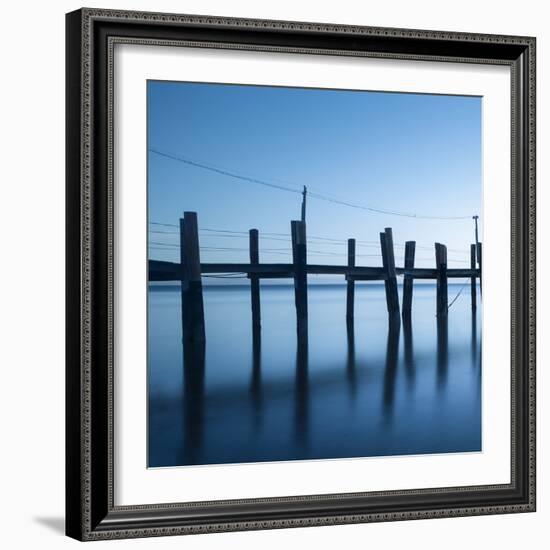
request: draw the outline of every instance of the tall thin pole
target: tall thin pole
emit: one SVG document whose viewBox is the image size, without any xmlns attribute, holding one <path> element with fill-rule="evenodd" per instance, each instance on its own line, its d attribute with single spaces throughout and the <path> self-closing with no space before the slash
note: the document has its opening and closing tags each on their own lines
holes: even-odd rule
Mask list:
<svg viewBox="0 0 550 550">
<path fill-rule="evenodd" d="M 477 306 L 476 281 L 475 274 L 471 279 L 471 303 L 472 311 L 475 311 Z M 472 271 L 476 269 L 476 254 L 477 248 L 475 244 L 471 244 L 470 257 L 470 264 Z"/>
<path fill-rule="evenodd" d="M 474 215 L 472 218 L 474 219 L 475 225 L 475 237 L 476 251 L 479 243 L 478 232 L 478 220 L 479 216 L 478 215 Z"/>
<path fill-rule="evenodd" d="M 301 216 L 301 220 L 304 224 L 305 223 L 306 219 L 306 204 L 307 188 L 304 184 L 303 189 L 302 195 Z"/>
</svg>

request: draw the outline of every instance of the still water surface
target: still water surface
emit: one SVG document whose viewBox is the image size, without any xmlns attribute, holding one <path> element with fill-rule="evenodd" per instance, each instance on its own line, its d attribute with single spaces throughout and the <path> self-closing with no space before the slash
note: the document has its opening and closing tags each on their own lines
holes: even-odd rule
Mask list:
<svg viewBox="0 0 550 550">
<path fill-rule="evenodd" d="M 348 332 L 345 320 L 346 286 L 341 284 L 313 284 L 308 287 L 309 315 L 309 339 L 307 349 L 297 345 L 293 286 L 264 284 L 261 290 L 262 322 L 261 341 L 253 346 L 249 286 L 205 286 L 204 293 L 207 344 L 204 357 L 189 349 L 184 353 L 182 342 L 179 286 L 149 285 L 148 382 L 148 467 L 435 453 L 481 451 L 481 311 L 472 316 L 468 284 L 449 311 L 448 324 L 438 324 L 435 315 L 435 285 L 415 285 L 412 322 L 389 328 L 383 285 L 356 285 L 355 324 Z M 463 284 L 449 286 L 449 299 L 455 297 Z"/>
</svg>

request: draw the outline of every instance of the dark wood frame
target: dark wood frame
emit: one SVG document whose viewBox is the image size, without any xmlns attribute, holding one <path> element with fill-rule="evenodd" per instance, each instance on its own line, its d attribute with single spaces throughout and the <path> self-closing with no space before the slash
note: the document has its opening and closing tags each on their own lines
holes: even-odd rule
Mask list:
<svg viewBox="0 0 550 550">
<path fill-rule="evenodd" d="M 488 35 L 180 15 L 85 9 L 67 14 L 67 231 L 66 254 L 67 265 L 66 432 L 66 533 L 73 538 L 88 540 L 349 523 L 535 511 L 535 38 Z M 511 484 L 414 490 L 223 501 L 195 504 L 177 503 L 116 507 L 113 500 L 112 283 L 113 244 L 112 225 L 112 55 L 115 42 L 202 46 L 331 55 L 504 64 L 510 66 L 512 77 L 511 147 L 512 241 L 512 402 L 511 415 L 512 443 Z"/>
</svg>

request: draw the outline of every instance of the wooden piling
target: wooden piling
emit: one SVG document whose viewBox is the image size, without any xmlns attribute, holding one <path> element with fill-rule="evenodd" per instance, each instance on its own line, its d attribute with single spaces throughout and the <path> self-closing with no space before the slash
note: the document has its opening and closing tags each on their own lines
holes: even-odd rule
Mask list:
<svg viewBox="0 0 550 550">
<path fill-rule="evenodd" d="M 482 290 L 482 243 L 477 243 L 477 259 L 478 267 L 480 272 L 479 276 L 480 294 L 481 296 Z"/>
<path fill-rule="evenodd" d="M 448 288 L 447 265 L 447 249 L 445 245 L 439 243 L 435 243 L 436 268 L 437 270 L 437 315 L 439 317 L 447 316 L 448 308 Z"/>
<path fill-rule="evenodd" d="M 291 227 L 293 262 L 294 283 L 295 291 L 295 302 L 297 318 L 297 326 L 298 340 L 303 343 L 303 339 L 307 337 L 308 308 L 307 299 L 307 270 L 306 225 L 303 221 L 291 221 Z"/>
<path fill-rule="evenodd" d="M 354 317 L 354 304 L 355 284 L 354 280 L 348 278 L 347 283 L 347 291 L 346 314 L 346 319 L 348 324 L 353 323 Z M 348 267 L 355 267 L 355 259 L 356 243 L 355 239 L 348 239 Z"/>
<path fill-rule="evenodd" d="M 413 284 L 413 275 L 406 272 L 414 270 L 415 254 L 416 241 L 407 241 L 405 244 L 405 252 L 404 267 L 405 271 L 403 285 L 403 292 L 402 313 L 403 319 L 410 318 L 412 310 Z"/>
<path fill-rule="evenodd" d="M 471 303 L 472 311 L 475 311 L 477 307 L 477 296 L 476 281 L 476 277 L 474 274 L 471 278 Z M 471 244 L 470 251 L 470 266 L 472 270 L 476 270 L 476 244 Z"/>
<path fill-rule="evenodd" d="M 260 282 L 258 274 L 250 274 L 251 296 L 252 322 L 253 332 L 259 331 L 261 327 L 260 293 Z M 259 233 L 257 229 L 251 229 L 249 232 L 249 248 L 250 262 L 252 266 L 257 266 L 259 263 Z"/>
<path fill-rule="evenodd" d="M 386 297 L 388 313 L 392 316 L 399 314 L 399 303 L 397 281 L 394 254 L 392 228 L 385 228 L 384 232 L 380 234 L 380 238 L 383 266 L 385 274 L 385 283 Z"/>
<path fill-rule="evenodd" d="M 193 212 L 184 212 L 184 218 L 180 220 L 180 251 L 181 273 L 182 323 L 184 341 L 200 343 L 205 343 L 205 335 L 204 312 L 199 245 L 197 214 Z"/>
</svg>

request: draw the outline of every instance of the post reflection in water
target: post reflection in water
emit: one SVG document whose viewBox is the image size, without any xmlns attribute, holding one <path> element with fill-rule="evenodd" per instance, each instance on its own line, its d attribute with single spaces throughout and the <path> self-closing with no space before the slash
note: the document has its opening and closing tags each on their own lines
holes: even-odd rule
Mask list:
<svg viewBox="0 0 550 550">
<path fill-rule="evenodd" d="M 257 433 L 261 427 L 262 405 L 262 391 L 261 368 L 261 337 L 260 330 L 254 327 L 252 337 L 252 371 L 250 385 L 250 390 L 252 405 L 253 423 Z"/>
<path fill-rule="evenodd" d="M 405 372 L 409 391 L 413 389 L 415 378 L 415 366 L 412 323 L 410 315 L 404 317 L 403 322 L 404 358 Z"/>
<path fill-rule="evenodd" d="M 394 316 L 389 319 L 386 347 L 385 372 L 384 377 L 383 400 L 383 413 L 386 421 L 391 420 L 392 416 L 396 385 L 396 379 L 398 363 L 399 340 L 401 323 L 399 316 Z"/>
<path fill-rule="evenodd" d="M 354 402 L 357 394 L 357 373 L 355 347 L 355 327 L 353 319 L 348 319 L 346 324 L 347 342 L 347 360 L 346 369 L 347 377 L 350 393 L 350 397 Z"/>
<path fill-rule="evenodd" d="M 478 367 L 480 364 L 480 354 L 478 354 L 477 335 L 477 315 L 475 310 L 473 310 L 471 318 L 471 349 L 472 367 Z"/>
<path fill-rule="evenodd" d="M 187 463 L 192 464 L 200 463 L 203 441 L 205 377 L 205 344 L 198 342 L 186 341 L 183 346 L 184 367 L 184 441 L 185 459 Z"/>
<path fill-rule="evenodd" d="M 448 316 L 439 316 L 437 319 L 437 386 L 438 390 L 442 390 L 446 387 L 448 379 L 449 354 L 448 351 Z"/>
<path fill-rule="evenodd" d="M 296 352 L 295 396 L 295 418 L 294 422 L 296 443 L 303 449 L 307 449 L 308 445 L 309 417 L 309 387 L 308 372 L 309 368 L 308 363 L 308 341 L 306 336 L 305 338 L 298 336 Z"/>
<path fill-rule="evenodd" d="M 435 288 L 418 284 L 412 318 L 388 321 L 383 284 L 358 286 L 354 323 L 345 323 L 345 287 L 311 287 L 309 295 L 310 318 L 308 339 L 297 339 L 292 287 L 265 288 L 261 333 L 250 329 L 249 287 L 206 289 L 205 298 L 208 325 L 206 347 L 181 342 L 179 288 L 151 291 L 148 393 L 148 467 L 159 467 L 254 462 L 479 451 L 481 447 L 481 308 L 473 316 L 469 302 L 457 300 L 446 320 L 434 317 Z"/>
</svg>

